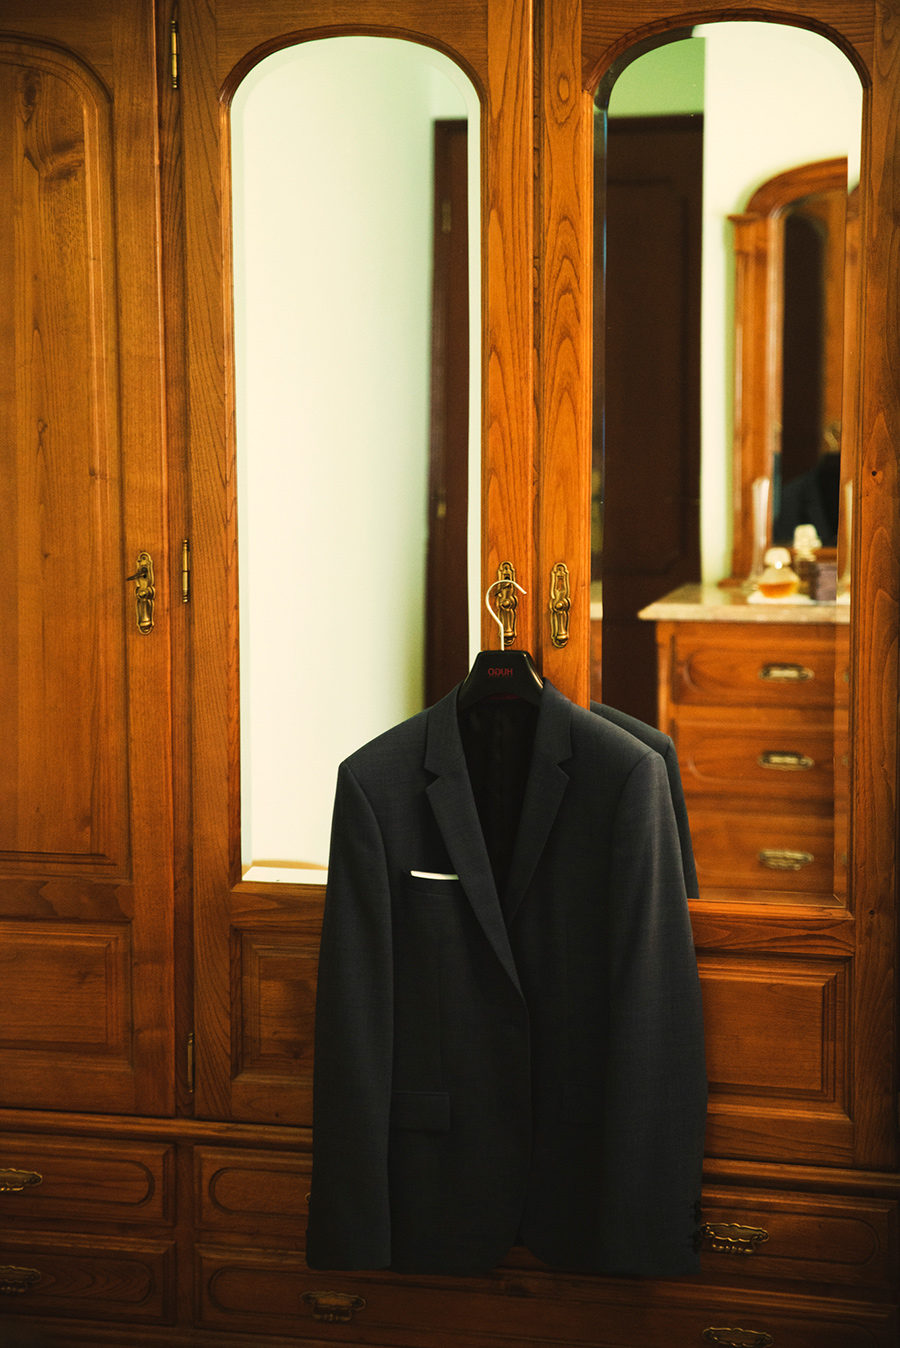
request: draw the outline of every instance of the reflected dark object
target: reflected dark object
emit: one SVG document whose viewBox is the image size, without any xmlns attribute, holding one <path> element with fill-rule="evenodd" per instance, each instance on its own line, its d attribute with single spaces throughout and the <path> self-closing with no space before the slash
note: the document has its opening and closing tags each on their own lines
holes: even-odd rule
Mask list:
<svg viewBox="0 0 900 1348">
<path fill-rule="evenodd" d="M 811 524 L 815 526 L 823 546 L 832 547 L 837 545 L 840 497 L 841 453 L 824 453 L 814 467 L 783 486 L 773 525 L 773 542 L 781 544 L 791 545 L 796 525 Z"/>
</svg>

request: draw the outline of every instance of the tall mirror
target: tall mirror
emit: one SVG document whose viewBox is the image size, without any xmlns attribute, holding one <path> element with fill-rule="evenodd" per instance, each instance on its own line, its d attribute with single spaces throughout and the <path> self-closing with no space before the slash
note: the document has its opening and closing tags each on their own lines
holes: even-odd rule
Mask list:
<svg viewBox="0 0 900 1348">
<path fill-rule="evenodd" d="M 592 674 L 592 694 L 675 735 L 682 764 L 703 893 L 713 897 L 831 902 L 845 891 L 846 672 L 850 608 L 846 556 L 836 556 L 837 538 L 848 533 L 850 494 L 835 487 L 833 506 L 842 512 L 824 538 L 822 516 L 787 519 L 787 505 L 799 495 L 788 481 L 812 474 L 846 481 L 852 476 L 854 387 L 848 377 L 856 292 L 852 279 L 852 221 L 859 167 L 862 91 L 858 75 L 838 48 L 817 33 L 780 24 L 722 22 L 680 31 L 621 59 L 597 93 L 595 123 L 596 214 L 593 621 L 602 633 Z M 797 186 L 778 201 L 748 249 L 738 223 L 758 215 L 773 182 Z M 753 290 L 744 269 L 748 253 L 762 269 Z M 787 544 L 788 553 L 769 558 L 770 576 L 762 575 L 772 544 Z M 795 524 L 820 527 L 795 538 Z"/>
<path fill-rule="evenodd" d="M 822 546 L 817 555 L 844 570 L 850 509 L 844 511 L 844 529 L 839 532 L 841 500 L 849 498 L 857 433 L 855 387 L 845 376 L 844 350 L 855 351 L 858 295 L 858 188 L 848 189 L 848 164 L 846 156 L 801 164 L 774 175 L 757 189 L 743 211 L 732 217 L 736 280 L 734 308 L 735 355 L 733 579 L 745 580 L 759 569 L 759 554 L 767 540 L 791 546 L 797 525 L 813 526 Z M 770 498 L 763 513 L 761 491 Z"/>
<path fill-rule="evenodd" d="M 479 595 L 468 596 L 467 574 L 479 580 L 480 494 L 479 106 L 475 89 L 460 69 L 441 53 L 404 40 L 347 36 L 312 41 L 274 52 L 253 68 L 236 91 L 231 109 L 241 680 L 242 862 L 247 878 L 297 881 L 309 868 L 319 880 L 328 850 L 332 793 L 324 788 L 346 754 L 448 690 L 468 667 L 468 631 L 479 641 Z"/>
</svg>

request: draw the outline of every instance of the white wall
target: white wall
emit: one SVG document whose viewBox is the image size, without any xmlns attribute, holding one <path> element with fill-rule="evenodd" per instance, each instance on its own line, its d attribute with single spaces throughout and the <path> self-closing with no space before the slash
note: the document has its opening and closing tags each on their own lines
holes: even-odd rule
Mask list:
<svg viewBox="0 0 900 1348">
<path fill-rule="evenodd" d="M 408 42 L 352 37 L 309 42 L 271 55 L 249 74 L 233 99 L 232 128 L 241 609 L 242 849 L 245 864 L 263 861 L 326 862 L 335 769 L 348 752 L 422 707 L 424 574 L 429 430 L 433 120 L 439 116 L 469 117 L 477 164 L 478 112 L 474 90 L 458 68 L 440 54 Z M 480 433 L 480 340 L 473 347 L 472 407 Z M 478 317 L 476 248 L 474 315 Z"/>
</svg>

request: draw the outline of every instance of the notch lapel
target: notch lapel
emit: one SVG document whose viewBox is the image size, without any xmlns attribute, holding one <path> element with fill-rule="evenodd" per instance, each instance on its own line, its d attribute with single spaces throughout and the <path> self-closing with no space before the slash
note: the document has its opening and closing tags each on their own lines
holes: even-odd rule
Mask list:
<svg viewBox="0 0 900 1348">
<path fill-rule="evenodd" d="M 504 904 L 507 924 L 511 924 L 532 879 L 560 807 L 570 777 L 561 764 L 572 756 L 571 731 L 571 704 L 545 679 L 531 761 L 510 869 L 508 888 Z"/>
<path fill-rule="evenodd" d="M 425 767 L 435 778 L 426 788 L 429 801 L 449 854 L 468 900 L 485 935 L 517 990 L 521 991 L 517 972 L 472 790 L 457 720 L 455 689 L 433 706 L 428 715 Z"/>
</svg>

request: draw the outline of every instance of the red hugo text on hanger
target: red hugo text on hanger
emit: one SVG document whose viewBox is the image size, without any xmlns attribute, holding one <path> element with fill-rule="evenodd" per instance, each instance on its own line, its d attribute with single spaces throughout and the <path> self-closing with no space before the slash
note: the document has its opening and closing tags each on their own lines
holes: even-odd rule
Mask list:
<svg viewBox="0 0 900 1348">
<path fill-rule="evenodd" d="M 500 651 L 482 650 L 476 656 L 470 671 L 460 687 L 457 701 L 458 709 L 463 710 L 484 698 L 500 696 L 521 698 L 536 704 L 540 701 L 543 683 L 530 654 L 523 650 L 506 650 L 503 623 L 489 602 L 491 591 L 500 584 L 511 584 L 522 593 L 527 593 L 515 580 L 497 580 L 490 585 L 485 595 L 485 606 L 498 625 L 500 633 Z"/>
</svg>

